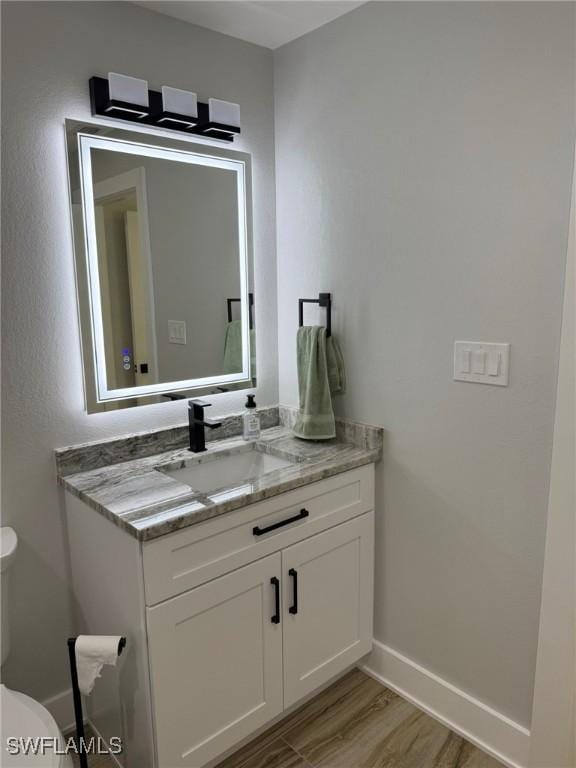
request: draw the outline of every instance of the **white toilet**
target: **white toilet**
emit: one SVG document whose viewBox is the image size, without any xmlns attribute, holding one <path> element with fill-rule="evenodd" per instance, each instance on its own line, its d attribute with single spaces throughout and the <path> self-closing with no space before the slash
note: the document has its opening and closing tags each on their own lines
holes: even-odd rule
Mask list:
<svg viewBox="0 0 576 768">
<path fill-rule="evenodd" d="M 73 768 L 72 756 L 59 754 L 63 749 L 65 742 L 53 717 L 43 706 L 25 694 L 8 689 L 4 684 L 0 684 L 1 737 L 0 764 L 5 768 Z M 17 536 L 13 529 L 6 527 L 0 527 L 0 573 L 2 596 L 2 640 L 1 661 L 3 665 L 9 651 L 10 637 L 7 582 L 8 578 L 8 570 L 15 557 L 17 546 Z M 59 744 L 58 750 L 50 747 L 42 754 L 11 754 L 9 749 L 15 742 L 7 740 L 15 739 L 20 743 L 28 738 L 41 740 L 44 736 L 46 745 Z"/>
</svg>

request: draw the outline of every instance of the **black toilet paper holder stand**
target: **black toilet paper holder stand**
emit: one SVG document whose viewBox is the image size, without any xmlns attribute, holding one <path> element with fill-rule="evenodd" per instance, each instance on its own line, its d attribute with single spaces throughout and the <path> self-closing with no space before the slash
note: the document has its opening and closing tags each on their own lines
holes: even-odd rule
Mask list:
<svg viewBox="0 0 576 768">
<path fill-rule="evenodd" d="M 83 714 L 81 693 L 79 687 L 75 648 L 77 637 L 72 637 L 67 639 L 70 668 L 76 729 L 77 746 L 80 765 L 80 768 L 88 768 Z M 119 657 L 126 645 L 126 637 L 121 637 L 118 644 L 118 655 Z"/>
</svg>

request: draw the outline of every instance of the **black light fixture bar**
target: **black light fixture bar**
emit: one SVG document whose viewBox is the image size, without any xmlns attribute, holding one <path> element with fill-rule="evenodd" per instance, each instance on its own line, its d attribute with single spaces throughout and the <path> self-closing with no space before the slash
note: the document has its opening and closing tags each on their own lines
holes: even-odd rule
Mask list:
<svg viewBox="0 0 576 768">
<path fill-rule="evenodd" d="M 198 133 L 208 136 L 229 141 L 233 141 L 235 135 L 240 134 L 240 128 L 233 126 L 226 126 L 216 123 L 210 123 L 202 127 L 202 130 Z"/>
<path fill-rule="evenodd" d="M 198 103 L 198 126 L 197 133 L 211 137 L 229 141 L 233 141 L 234 136 L 240 134 L 240 127 L 233 126 L 215 122 L 211 122 L 209 118 L 209 108 L 207 104 L 203 103 Z"/>
<path fill-rule="evenodd" d="M 148 108 L 141 105 L 110 99 L 108 79 L 104 78 L 92 77 L 89 82 L 92 114 L 97 114 L 103 116 L 126 120 L 139 123 L 146 122 L 150 122 L 150 118 L 152 103 L 151 101 Z"/>
<path fill-rule="evenodd" d="M 190 116 L 183 116 L 176 113 L 163 111 L 156 119 L 155 124 L 178 130 L 187 130 L 194 127 L 198 124 L 198 120 Z"/>
<path fill-rule="evenodd" d="M 161 91 L 148 90 L 149 102 L 148 107 L 109 99 L 110 95 L 108 79 L 95 76 L 89 80 L 91 106 L 92 114 L 139 124 L 143 124 L 196 135 L 200 135 L 229 142 L 233 141 L 236 135 L 240 134 L 240 127 L 210 122 L 208 104 L 198 102 L 198 118 L 164 111 Z"/>
<path fill-rule="evenodd" d="M 137 109 L 136 106 L 129 103 L 116 100 L 109 100 L 104 112 L 109 116 L 117 117 L 121 117 L 122 119 L 139 120 L 149 115 L 149 112 L 142 107 Z"/>
</svg>

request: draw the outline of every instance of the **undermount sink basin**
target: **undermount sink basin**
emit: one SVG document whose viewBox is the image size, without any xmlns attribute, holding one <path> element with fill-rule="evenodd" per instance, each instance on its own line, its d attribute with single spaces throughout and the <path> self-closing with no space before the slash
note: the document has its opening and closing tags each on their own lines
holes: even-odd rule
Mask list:
<svg viewBox="0 0 576 768">
<path fill-rule="evenodd" d="M 179 481 L 190 485 L 194 490 L 204 493 L 216 490 L 228 486 L 247 482 L 258 478 L 270 472 L 292 466 L 292 462 L 264 453 L 254 450 L 251 450 L 221 457 L 210 457 L 202 462 L 171 470 L 163 470 L 167 475 Z"/>
</svg>

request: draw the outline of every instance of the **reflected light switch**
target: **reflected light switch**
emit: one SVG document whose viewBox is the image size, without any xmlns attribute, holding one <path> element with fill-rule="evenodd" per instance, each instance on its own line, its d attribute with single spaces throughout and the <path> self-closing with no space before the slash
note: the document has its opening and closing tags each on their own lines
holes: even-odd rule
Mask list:
<svg viewBox="0 0 576 768">
<path fill-rule="evenodd" d="M 453 380 L 502 386 L 508 386 L 510 345 L 506 343 L 494 343 L 455 341 L 454 346 L 454 367 Z"/>
<path fill-rule="evenodd" d="M 169 343 L 186 345 L 186 321 L 168 320 L 168 339 Z"/>
</svg>

